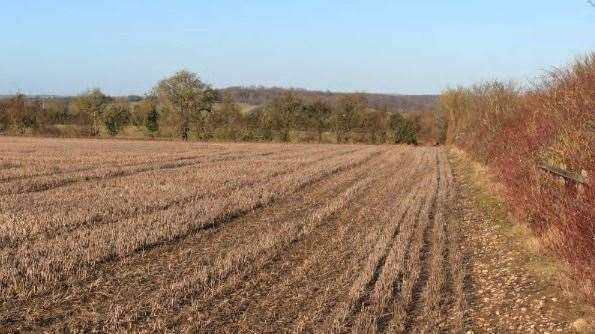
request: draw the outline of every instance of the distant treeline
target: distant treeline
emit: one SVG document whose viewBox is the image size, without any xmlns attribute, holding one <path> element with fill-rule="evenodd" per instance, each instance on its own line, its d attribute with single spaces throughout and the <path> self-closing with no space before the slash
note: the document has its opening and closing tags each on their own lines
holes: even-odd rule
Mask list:
<svg viewBox="0 0 595 334">
<path fill-rule="evenodd" d="M 130 127 L 137 129 L 135 136 L 152 137 L 178 137 L 186 140 L 281 141 L 353 143 L 394 143 L 417 144 L 419 132 L 426 138 L 432 134 L 428 128 L 433 124 L 431 113 L 415 113 L 403 115 L 393 110 L 411 109 L 419 103 L 419 110 L 428 110 L 433 97 L 421 98 L 367 94 L 324 93 L 301 90 L 291 90 L 255 88 L 232 88 L 217 90 L 202 82 L 195 73 L 181 71 L 162 80 L 145 96 L 109 97 L 99 89 L 91 89 L 75 97 L 28 97 L 21 95 L 0 99 L 0 133 L 63 136 L 83 136 L 120 135 Z M 240 103 L 252 104 L 249 109 Z"/>
<path fill-rule="evenodd" d="M 257 87 L 230 87 L 219 90 L 221 93 L 228 95 L 236 102 L 258 105 L 263 104 L 289 92 L 307 101 L 321 100 L 333 104 L 337 103 L 341 98 L 352 94 L 323 91 L 317 91 L 300 89 L 296 89 Z M 438 100 L 438 95 L 397 95 L 366 93 L 356 93 L 365 98 L 369 107 L 378 110 L 398 112 L 417 112 L 434 111 Z"/>
</svg>

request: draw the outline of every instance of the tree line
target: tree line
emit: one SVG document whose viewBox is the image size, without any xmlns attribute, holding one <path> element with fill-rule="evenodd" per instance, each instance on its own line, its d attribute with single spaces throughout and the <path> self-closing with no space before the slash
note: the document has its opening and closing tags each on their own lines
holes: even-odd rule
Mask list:
<svg viewBox="0 0 595 334">
<path fill-rule="evenodd" d="M 369 108 L 368 101 L 364 94 L 342 94 L 332 101 L 318 97 L 304 97 L 292 91 L 286 91 L 276 95 L 263 104 L 245 109 L 230 94 L 216 90 L 202 81 L 197 74 L 187 71 L 180 71 L 158 82 L 145 97 L 109 97 L 99 89 L 91 89 L 73 98 L 28 98 L 21 94 L 0 101 L 0 132 L 16 134 L 62 135 L 69 131 L 81 136 L 118 135 L 129 125 L 142 129 L 144 135 L 154 137 L 176 137 L 186 140 L 273 141 L 298 141 L 377 144 L 386 143 L 417 144 L 417 133 L 420 126 L 415 117 L 405 117 L 400 113 Z"/>
<path fill-rule="evenodd" d="M 263 104 L 289 91 L 301 98 L 308 100 L 314 100 L 319 99 L 334 104 L 342 97 L 350 94 L 327 91 L 319 91 L 294 88 L 288 88 L 251 86 L 243 87 L 229 87 L 218 90 L 223 94 L 230 95 L 236 102 L 257 105 Z M 429 112 L 434 111 L 438 100 L 438 95 L 398 95 L 360 92 L 358 94 L 364 97 L 367 101 L 370 108 L 381 110 L 390 110 L 408 113 L 413 112 Z"/>
</svg>

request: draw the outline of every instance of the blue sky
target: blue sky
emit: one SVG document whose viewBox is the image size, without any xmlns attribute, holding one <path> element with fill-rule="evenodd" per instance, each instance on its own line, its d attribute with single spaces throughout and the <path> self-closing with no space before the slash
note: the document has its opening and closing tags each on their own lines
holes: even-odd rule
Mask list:
<svg viewBox="0 0 595 334">
<path fill-rule="evenodd" d="M 93 1 L 69 0 L 2 1 L 0 8 L 0 94 L 19 91 L 30 94 L 76 94 L 87 88 L 99 87 L 109 94 L 142 94 L 152 87 L 159 79 L 180 69 L 187 69 L 199 73 L 205 81 L 217 87 L 236 85 L 261 85 L 344 91 L 359 91 L 412 94 L 437 93 L 448 87 L 492 79 L 513 80 L 523 83 L 529 82 L 553 66 L 560 66 L 589 51 L 595 51 L 595 9 L 582 0 L 501 1 L 445 0 L 411 1 L 299 0 L 215 0 L 115 0 Z"/>
</svg>

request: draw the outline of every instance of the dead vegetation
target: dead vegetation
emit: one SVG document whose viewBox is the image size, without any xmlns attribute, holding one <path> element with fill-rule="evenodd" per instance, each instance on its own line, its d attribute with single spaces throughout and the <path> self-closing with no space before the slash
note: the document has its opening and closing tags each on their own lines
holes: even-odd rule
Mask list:
<svg viewBox="0 0 595 334">
<path fill-rule="evenodd" d="M 467 203 L 475 192 L 466 188 L 465 166 L 455 163 L 453 172 L 444 148 L 395 146 L 227 144 L 4 138 L 0 138 L 0 190 L 0 332 L 40 331 L 55 332 L 279 332 L 382 333 L 495 331 L 576 331 L 576 321 L 591 321 L 577 304 L 560 295 L 548 283 L 527 272 L 525 259 L 484 208 L 471 209 Z"/>
<path fill-rule="evenodd" d="M 510 211 L 518 222 L 529 227 L 535 235 L 544 252 L 555 255 L 567 269 L 567 275 L 574 279 L 569 292 L 581 294 L 583 299 L 595 304 L 595 190 L 593 186 L 595 171 L 594 147 L 595 141 L 595 53 L 591 52 L 560 69 L 554 69 L 541 78 L 530 88 L 520 89 L 514 85 L 500 82 L 487 82 L 468 88 L 451 89 L 444 92 L 439 100 L 442 119 L 442 139 L 460 148 L 476 161 L 487 167 L 501 186 L 500 193 L 505 197 Z M 541 168 L 544 164 L 559 167 L 573 174 L 580 175 L 586 185 L 555 177 Z"/>
<path fill-rule="evenodd" d="M 430 331 L 436 328 L 460 330 L 464 327 L 464 268 L 461 264 L 458 226 L 447 223 L 448 204 L 452 196 L 452 175 L 443 149 L 396 146 L 367 146 L 162 143 L 108 141 L 2 138 L 0 242 L 0 324 L 5 330 L 100 331 L 126 330 L 145 331 L 274 331 L 291 329 L 295 331 L 378 332 Z"/>
</svg>

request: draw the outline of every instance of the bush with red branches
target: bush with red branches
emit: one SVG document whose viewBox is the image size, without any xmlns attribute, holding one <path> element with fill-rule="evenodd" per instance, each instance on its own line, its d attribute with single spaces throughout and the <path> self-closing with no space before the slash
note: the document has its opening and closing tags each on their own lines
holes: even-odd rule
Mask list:
<svg viewBox="0 0 595 334">
<path fill-rule="evenodd" d="M 527 223 L 548 248 L 569 264 L 576 282 L 580 283 L 583 291 L 592 302 L 595 298 L 593 288 L 595 281 L 595 59 L 594 52 L 565 68 L 551 71 L 532 89 L 521 91 L 513 85 L 496 82 L 486 83 L 470 88 L 460 88 L 444 92 L 441 97 L 441 109 L 444 122 L 443 139 L 466 150 L 473 158 L 491 167 L 498 180 L 505 186 L 505 194 L 512 211 L 520 221 Z M 539 166 L 544 163 L 559 165 L 572 172 L 586 176 L 588 185 L 579 185 L 569 180 L 565 181 L 543 171 Z"/>
</svg>

